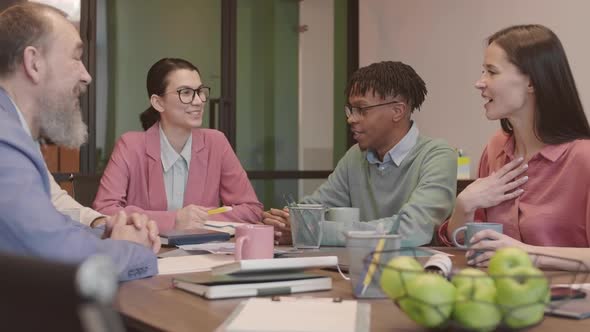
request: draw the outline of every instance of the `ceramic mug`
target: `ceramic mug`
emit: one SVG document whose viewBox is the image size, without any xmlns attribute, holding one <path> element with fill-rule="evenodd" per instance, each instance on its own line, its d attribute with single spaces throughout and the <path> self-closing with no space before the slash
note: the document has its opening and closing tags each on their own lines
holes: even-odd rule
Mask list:
<svg viewBox="0 0 590 332">
<path fill-rule="evenodd" d="M 244 224 L 236 227 L 235 236 L 235 259 L 239 261 L 243 259 L 264 259 L 273 258 L 274 250 L 274 231 L 273 226 L 265 225 Z"/>
<path fill-rule="evenodd" d="M 453 232 L 452 237 L 452 241 L 455 246 L 462 248 L 469 248 L 472 236 L 480 231 L 487 229 L 493 230 L 499 233 L 503 233 L 503 225 L 499 223 L 483 222 L 468 222 L 463 226 L 458 228 Z M 465 234 L 464 239 L 464 244 L 459 244 L 457 240 L 457 235 L 464 230 Z"/>
<path fill-rule="evenodd" d="M 360 221 L 360 213 L 359 208 L 347 207 L 335 207 L 327 209 L 325 220 L 333 221 L 346 222 L 356 222 Z"/>
</svg>

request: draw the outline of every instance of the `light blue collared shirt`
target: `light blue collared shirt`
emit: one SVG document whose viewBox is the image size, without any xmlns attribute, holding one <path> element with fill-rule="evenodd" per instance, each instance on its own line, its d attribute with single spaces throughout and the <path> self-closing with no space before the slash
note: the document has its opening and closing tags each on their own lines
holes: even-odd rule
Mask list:
<svg viewBox="0 0 590 332">
<path fill-rule="evenodd" d="M 49 200 L 48 174 L 43 171 L 46 166 L 39 152 L 23 134 L 23 123 L 28 125 L 23 117 L 19 116 L 14 103 L 8 97 L 6 92 L 0 86 L 0 131 L 3 143 L 0 147 L 2 173 L 0 177 L 1 188 L 0 195 L 0 251 L 29 256 L 43 256 L 44 258 L 71 264 L 79 264 L 92 255 L 100 254 L 108 256 L 114 263 L 120 281 L 153 276 L 158 273 L 157 258 L 150 249 L 136 243 L 110 239 L 102 240 L 96 232 L 85 225 L 75 222 L 57 211 Z"/>
<path fill-rule="evenodd" d="M 175 211 L 183 207 L 184 196 L 186 185 L 188 178 L 192 149 L 192 135 L 190 135 L 179 155 L 174 149 L 169 142 L 160 125 L 160 136 L 161 156 L 167 201 L 167 211 Z"/>
<path fill-rule="evenodd" d="M 399 167 L 401 163 L 418 141 L 419 131 L 414 121 L 412 121 L 411 127 L 406 135 L 390 150 L 385 154 L 382 163 L 378 158 L 375 152 L 370 150 L 368 151 L 366 156 L 367 160 L 370 164 L 377 164 L 378 168 L 382 171 L 389 167 L 392 163 Z"/>
<path fill-rule="evenodd" d="M 22 113 L 14 101 L 9 97 L 8 97 L 12 103 L 15 108 L 20 122 L 22 127 L 28 135 L 32 137 L 32 134 L 29 127 L 27 122 Z M 38 140 L 34 140 L 35 144 L 41 153 L 41 146 Z"/>
</svg>

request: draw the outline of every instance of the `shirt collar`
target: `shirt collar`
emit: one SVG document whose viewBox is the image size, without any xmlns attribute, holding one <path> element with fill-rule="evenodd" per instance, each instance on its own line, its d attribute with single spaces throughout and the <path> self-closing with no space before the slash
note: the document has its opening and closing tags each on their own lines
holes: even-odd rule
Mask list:
<svg viewBox="0 0 590 332">
<path fill-rule="evenodd" d="M 187 168 L 190 167 L 191 152 L 192 146 L 192 135 L 190 135 L 183 148 L 180 153 L 180 154 L 176 152 L 169 142 L 167 138 L 160 125 L 159 127 L 160 135 L 161 156 L 162 164 L 165 173 L 177 162 L 178 158 L 182 157 L 187 163 Z"/>
<path fill-rule="evenodd" d="M 377 154 L 373 151 L 369 150 L 367 153 L 367 161 L 371 164 L 377 164 L 386 163 L 392 161 L 399 167 L 402 162 L 416 144 L 418 139 L 419 133 L 417 126 L 413 120 L 411 126 L 406 135 L 390 150 L 386 153 L 383 159 L 383 162 L 379 161 Z"/>
<path fill-rule="evenodd" d="M 14 107 L 18 116 L 20 122 L 22 127 L 28 135 L 32 137 L 32 135 L 29 127 L 27 122 L 22 113 L 14 101 L 6 94 L 8 98 Z"/>
<path fill-rule="evenodd" d="M 568 148 L 574 141 L 570 141 L 565 143 L 553 145 L 547 145 L 542 148 L 539 153 L 542 157 L 554 163 Z M 515 141 L 514 136 L 510 136 L 510 138 L 506 142 L 503 149 L 499 151 L 498 158 L 502 152 L 512 159 L 514 159 Z"/>
</svg>

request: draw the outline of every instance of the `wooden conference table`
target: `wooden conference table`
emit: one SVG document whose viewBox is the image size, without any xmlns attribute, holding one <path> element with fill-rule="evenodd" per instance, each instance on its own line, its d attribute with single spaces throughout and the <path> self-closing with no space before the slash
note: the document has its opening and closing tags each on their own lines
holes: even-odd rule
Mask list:
<svg viewBox="0 0 590 332">
<path fill-rule="evenodd" d="M 213 331 L 221 324 L 243 299 L 213 300 L 207 300 L 172 287 L 172 276 L 158 276 L 150 278 L 123 283 L 119 290 L 115 305 L 116 309 L 121 313 L 126 326 L 131 330 L 146 331 Z M 426 330 L 412 321 L 389 300 L 362 300 L 371 304 L 371 331 L 422 331 Z M 531 332 L 544 331 L 590 331 L 590 319 L 577 321 L 569 319 L 546 316 L 541 324 L 526 330 Z M 318 273 L 333 277 L 333 287 L 331 291 L 297 294 L 293 296 L 308 296 L 334 298 L 353 299 L 349 282 L 343 279 L 337 272 L 325 271 L 318 271 Z M 462 268 L 467 266 L 463 251 L 452 248 L 434 248 L 455 255 L 451 257 L 454 267 Z M 569 282 L 558 278 L 552 278 L 552 282 Z"/>
</svg>

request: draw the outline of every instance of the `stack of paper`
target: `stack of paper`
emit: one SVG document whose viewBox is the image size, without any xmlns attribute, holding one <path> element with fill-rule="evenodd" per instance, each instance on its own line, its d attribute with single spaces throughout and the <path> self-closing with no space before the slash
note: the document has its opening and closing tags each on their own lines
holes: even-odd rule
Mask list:
<svg viewBox="0 0 590 332">
<path fill-rule="evenodd" d="M 217 331 L 247 332 L 284 331 L 306 331 L 323 332 L 336 331 L 345 332 L 368 331 L 370 327 L 370 305 L 366 303 L 359 303 L 355 301 L 347 301 L 335 302 L 331 299 L 325 298 L 283 298 L 277 301 L 266 298 L 253 298 L 243 302 Z"/>
<path fill-rule="evenodd" d="M 246 224 L 248 223 L 239 222 L 225 221 L 214 221 L 208 220 L 203 227 L 204 228 L 206 229 L 220 231 L 225 232 L 231 235 L 235 235 L 235 227 Z"/>
<path fill-rule="evenodd" d="M 160 275 L 185 273 L 210 271 L 213 267 L 230 263 L 234 261 L 234 256 L 222 255 L 206 254 L 208 255 L 197 255 L 174 257 L 158 258 L 158 269 Z"/>
</svg>

